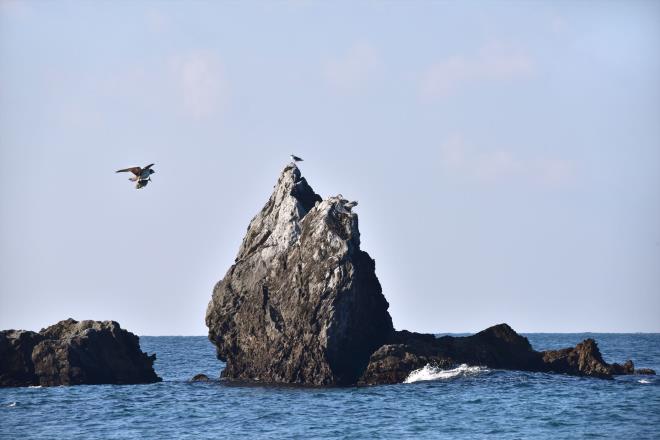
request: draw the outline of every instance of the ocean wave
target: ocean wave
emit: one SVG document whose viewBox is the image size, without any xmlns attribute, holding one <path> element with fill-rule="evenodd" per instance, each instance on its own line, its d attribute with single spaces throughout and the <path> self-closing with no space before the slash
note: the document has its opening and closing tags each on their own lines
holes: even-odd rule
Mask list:
<svg viewBox="0 0 660 440">
<path fill-rule="evenodd" d="M 649 384 L 653 382 L 647 379 L 641 379 L 637 381 L 641 384 Z"/>
<path fill-rule="evenodd" d="M 17 406 L 17 402 L 12 402 L 7 405 L 9 407 L 15 407 Z"/>
<path fill-rule="evenodd" d="M 469 366 L 466 364 L 462 364 L 453 369 L 442 369 L 434 365 L 427 364 L 422 368 L 412 371 L 404 381 L 404 383 L 412 383 L 421 381 L 438 380 L 449 379 L 461 376 L 470 376 L 490 371 L 486 367 L 476 366 Z"/>
</svg>

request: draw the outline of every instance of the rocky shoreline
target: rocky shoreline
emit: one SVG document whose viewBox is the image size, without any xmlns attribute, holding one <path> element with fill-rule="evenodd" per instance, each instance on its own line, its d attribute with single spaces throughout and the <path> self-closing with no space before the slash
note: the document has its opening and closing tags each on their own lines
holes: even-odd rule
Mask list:
<svg viewBox="0 0 660 440">
<path fill-rule="evenodd" d="M 210 340 L 216 347 L 218 359 L 227 362 L 221 376 L 226 380 L 318 386 L 370 385 L 400 383 L 414 370 L 429 364 L 447 368 L 464 363 L 495 368 L 558 373 L 604 378 L 620 374 L 655 374 L 651 369 L 635 370 L 632 362 L 609 364 L 604 361 L 594 340 L 588 339 L 571 348 L 540 352 L 533 350 L 527 339 L 519 335 L 506 324 L 500 324 L 468 337 L 445 337 L 394 330 L 385 297 L 375 273 L 375 261 L 361 249 L 357 214 L 352 211 L 354 205 L 341 195 L 323 199 L 313 191 L 294 163 L 284 168 L 267 203 L 251 221 L 235 262 L 215 287 L 205 316 Z"/>
<path fill-rule="evenodd" d="M 140 350 L 139 337 L 125 330 L 116 321 L 77 321 L 68 318 L 38 332 L 19 330 L 10 330 L 0 331 L 0 387 L 77 385 L 81 384 L 130 384 L 151 383 L 161 381 L 153 369 L 156 354 L 148 355 Z"/>
</svg>

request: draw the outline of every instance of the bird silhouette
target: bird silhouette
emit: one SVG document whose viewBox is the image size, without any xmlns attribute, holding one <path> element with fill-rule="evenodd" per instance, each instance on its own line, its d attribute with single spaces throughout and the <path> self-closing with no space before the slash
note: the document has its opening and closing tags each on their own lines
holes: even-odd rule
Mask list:
<svg viewBox="0 0 660 440">
<path fill-rule="evenodd" d="M 290 156 L 292 161 L 295 162 L 303 161 L 303 159 L 292 154 Z"/>
<path fill-rule="evenodd" d="M 148 165 L 143 168 L 139 167 L 132 167 L 124 169 L 117 170 L 116 173 L 125 172 L 130 172 L 134 174 L 134 176 L 129 178 L 130 181 L 136 182 L 136 189 L 140 189 L 146 186 L 151 179 L 150 175 L 156 173 L 151 167 L 155 164 L 153 163 Z"/>
</svg>

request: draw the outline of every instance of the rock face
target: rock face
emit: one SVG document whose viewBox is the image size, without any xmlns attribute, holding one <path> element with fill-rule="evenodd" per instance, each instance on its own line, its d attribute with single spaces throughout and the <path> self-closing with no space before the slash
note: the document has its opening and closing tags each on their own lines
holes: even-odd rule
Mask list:
<svg viewBox="0 0 660 440">
<path fill-rule="evenodd" d="M 235 262 L 221 281 L 215 286 L 206 316 L 210 340 L 216 345 L 218 358 L 227 362 L 222 377 L 251 381 L 291 383 L 314 385 L 346 385 L 355 383 L 361 374 L 371 354 L 391 336 L 393 329 L 388 307 L 375 272 L 375 263 L 360 247 L 357 215 L 344 206 L 348 201 L 339 196 L 323 200 L 312 190 L 295 165 L 291 164 L 284 169 L 270 198 L 259 214 L 251 221 Z"/>
<path fill-rule="evenodd" d="M 38 380 L 34 370 L 34 365 L 31 358 L 34 347 L 43 340 L 43 336 L 37 333 L 31 331 L 11 330 L 0 331 L 0 386 L 25 386 L 38 384 Z"/>
<path fill-rule="evenodd" d="M 338 385 L 400 383 L 414 370 L 429 364 L 441 367 L 450 367 L 463 363 L 506 369 L 552 372 L 608 378 L 615 374 L 630 374 L 636 372 L 630 361 L 623 365 L 604 363 L 594 340 L 586 340 L 573 348 L 543 352 L 534 351 L 526 338 L 519 335 L 506 324 L 500 324 L 468 337 L 445 337 L 394 330 L 386 301 L 375 273 L 375 263 L 360 247 L 357 215 L 351 211 L 353 205 L 340 195 L 323 200 L 313 191 L 294 164 L 289 164 L 282 172 L 270 198 L 259 214 L 251 221 L 235 262 L 215 287 L 206 314 L 209 338 L 216 346 L 218 358 L 227 363 L 221 375 L 226 379 L 256 382 L 314 385 Z"/>
<path fill-rule="evenodd" d="M 67 319 L 38 332 L 8 330 L 0 332 L 0 386 L 27 386 L 34 385 L 49 386 L 87 384 L 132 384 L 157 382 L 161 380 L 153 370 L 154 355 L 149 356 L 140 350 L 138 337 L 120 327 L 119 323 L 112 321 L 78 321 Z"/>
</svg>

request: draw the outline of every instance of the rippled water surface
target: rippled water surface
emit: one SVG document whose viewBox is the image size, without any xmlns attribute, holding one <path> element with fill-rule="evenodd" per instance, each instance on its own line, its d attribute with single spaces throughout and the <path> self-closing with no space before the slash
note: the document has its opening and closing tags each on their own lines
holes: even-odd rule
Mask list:
<svg viewBox="0 0 660 440">
<path fill-rule="evenodd" d="M 164 381 L 158 384 L 127 386 L 90 386 L 0 389 L 0 438 L 14 439 L 129 438 L 141 439 L 184 438 L 448 438 L 610 438 L 623 439 L 660 438 L 660 382 L 655 376 L 624 376 L 612 381 L 535 373 L 514 372 L 463 367 L 449 373 L 433 372 L 439 378 L 407 384 L 362 388 L 316 389 L 227 385 L 221 382 L 187 383 L 188 379 L 200 372 L 216 378 L 223 364 L 216 360 L 213 347 L 205 337 L 141 337 L 142 350 L 159 355 L 155 368 Z M 606 360 L 610 362 L 632 358 L 638 367 L 649 367 L 660 371 L 660 334 L 527 334 L 534 348 L 542 350 L 574 345 L 588 336 L 596 339 Z"/>
</svg>

